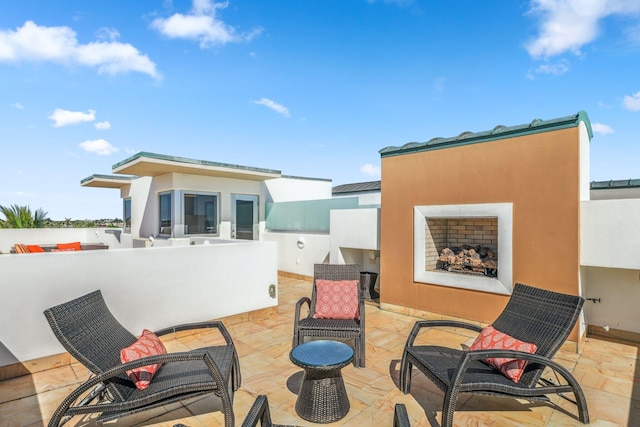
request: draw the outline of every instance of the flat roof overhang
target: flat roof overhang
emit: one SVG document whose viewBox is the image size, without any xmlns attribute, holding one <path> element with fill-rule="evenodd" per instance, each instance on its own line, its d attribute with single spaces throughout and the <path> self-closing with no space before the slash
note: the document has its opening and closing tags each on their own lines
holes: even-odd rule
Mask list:
<svg viewBox="0 0 640 427">
<path fill-rule="evenodd" d="M 141 152 L 114 165 L 112 169 L 113 173 L 141 176 L 157 176 L 172 173 L 240 179 L 247 180 L 262 181 L 281 177 L 281 171 L 250 167 L 207 161 L 162 155 L 153 153 Z"/>
<path fill-rule="evenodd" d="M 102 175 L 98 175 L 94 174 L 82 180 L 80 184 L 84 187 L 109 188 L 119 189 L 127 185 L 131 184 L 131 181 L 137 177 L 133 176 L 124 176 Z"/>
</svg>

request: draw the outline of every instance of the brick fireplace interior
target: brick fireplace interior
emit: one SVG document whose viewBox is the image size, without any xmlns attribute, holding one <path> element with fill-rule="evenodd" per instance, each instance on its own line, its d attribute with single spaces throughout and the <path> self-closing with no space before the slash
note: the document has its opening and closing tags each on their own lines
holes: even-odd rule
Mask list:
<svg viewBox="0 0 640 427">
<path fill-rule="evenodd" d="M 449 218 L 440 218 L 426 217 L 425 222 L 425 271 L 447 271 L 453 273 L 478 274 L 493 277 L 497 277 L 498 247 L 498 217 L 479 217 L 467 218 L 463 217 Z"/>
</svg>

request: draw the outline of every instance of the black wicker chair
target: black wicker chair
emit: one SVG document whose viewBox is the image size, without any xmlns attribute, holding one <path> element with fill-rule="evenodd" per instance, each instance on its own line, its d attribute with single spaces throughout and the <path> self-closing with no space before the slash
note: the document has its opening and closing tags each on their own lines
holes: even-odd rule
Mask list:
<svg viewBox="0 0 640 427">
<path fill-rule="evenodd" d="M 223 323 L 215 321 L 181 325 L 154 332 L 159 336 L 180 331 L 201 328 L 217 328 L 227 344 L 208 347 L 186 352 L 171 353 L 143 358 L 123 364 L 120 360 L 120 350 L 136 342 L 136 337 L 124 328 L 109 311 L 100 291 L 95 291 L 84 296 L 48 309 L 44 313 L 55 335 L 68 352 L 94 374 L 67 396 L 56 410 L 49 423 L 49 427 L 59 426 L 77 414 L 101 413 L 95 421 L 102 423 L 180 400 L 211 393 L 220 399 L 226 427 L 234 427 L 233 394 L 240 385 L 241 379 L 238 357 L 232 340 Z M 139 391 L 127 376 L 125 370 L 163 362 L 148 388 Z"/>
<path fill-rule="evenodd" d="M 332 319 L 321 319 L 313 318 L 316 304 L 316 286 L 315 282 L 317 279 L 334 280 L 360 280 L 360 266 L 356 264 L 339 265 L 335 264 L 315 264 L 311 298 L 303 297 L 297 303 L 295 308 L 293 348 L 303 343 L 306 337 L 315 337 L 343 339 L 354 339 L 355 343 L 353 364 L 357 367 L 365 367 L 365 311 L 362 287 L 358 285 L 359 305 L 359 319 L 352 320 Z M 301 318 L 301 308 L 306 303 L 310 311 L 306 317 Z"/>
<path fill-rule="evenodd" d="M 259 424 L 262 427 L 295 427 L 297 426 L 274 424 L 272 423 L 269 409 L 268 398 L 264 395 L 259 395 L 256 399 L 245 419 L 241 427 L 255 427 Z"/>
<path fill-rule="evenodd" d="M 575 324 L 585 300 L 578 296 L 566 295 L 517 283 L 504 310 L 493 324 L 496 329 L 520 340 L 537 344 L 536 354 L 502 350 L 465 351 L 430 345 L 413 345 L 422 327 L 447 327 L 464 328 L 481 332 L 481 327 L 463 322 L 442 320 L 416 322 L 407 340 L 402 358 L 400 372 L 400 390 L 406 394 L 410 392 L 412 365 L 417 368 L 445 393 L 442 412 L 442 426 L 451 427 L 459 392 L 514 398 L 532 401 L 549 401 L 547 394 L 573 393 L 575 400 L 564 397 L 577 405 L 579 420 L 586 425 L 590 422 L 584 394 L 579 384 L 568 370 L 551 359 L 565 341 Z M 528 360 L 527 365 L 518 383 L 514 383 L 499 372 L 479 360 L 490 357 L 502 357 Z M 546 368 L 546 373 L 555 373 L 555 380 L 542 377 Z"/>
</svg>

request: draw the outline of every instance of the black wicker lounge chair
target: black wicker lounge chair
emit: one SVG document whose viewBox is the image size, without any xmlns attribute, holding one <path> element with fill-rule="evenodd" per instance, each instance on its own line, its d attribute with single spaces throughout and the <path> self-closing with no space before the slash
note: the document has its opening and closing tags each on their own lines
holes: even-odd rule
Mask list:
<svg viewBox="0 0 640 427">
<path fill-rule="evenodd" d="M 503 350 L 466 351 L 428 345 L 413 345 L 422 327 L 447 327 L 464 328 L 481 332 L 481 327 L 463 322 L 442 320 L 416 322 L 406 342 L 400 369 L 400 390 L 406 394 L 410 392 L 412 365 L 417 368 L 445 393 L 442 412 L 442 426 L 451 427 L 459 392 L 514 398 L 532 401 L 549 401 L 547 394 L 573 393 L 575 400 L 564 397 L 577 405 L 579 420 L 585 424 L 590 423 L 586 400 L 580 385 L 568 370 L 551 359 L 565 341 L 575 324 L 585 300 L 578 296 L 566 295 L 517 283 L 504 310 L 492 325 L 496 329 L 522 341 L 537 344 L 536 354 Z M 516 384 L 497 370 L 479 361 L 491 357 L 522 359 L 529 361 Z M 554 373 L 555 380 L 549 379 L 547 373 Z"/>
<path fill-rule="evenodd" d="M 211 393 L 220 399 L 226 427 L 234 427 L 233 393 L 240 386 L 241 378 L 238 358 L 231 337 L 222 323 L 216 321 L 182 325 L 163 329 L 154 333 L 159 336 L 180 331 L 201 328 L 217 328 L 227 344 L 184 352 L 170 353 L 147 357 L 123 364 L 120 359 L 120 350 L 134 343 L 137 339 L 119 323 L 108 309 L 100 291 L 95 291 L 84 296 L 48 309 L 44 313 L 55 335 L 69 353 L 95 374 L 69 394 L 56 410 L 49 423 L 49 427 L 59 426 L 77 414 L 101 413 L 95 421 L 102 423 L 180 400 Z M 126 374 L 126 370 L 163 362 L 147 389 L 139 390 Z"/>
<path fill-rule="evenodd" d="M 336 281 L 341 280 L 355 280 L 360 281 L 360 266 L 356 264 L 339 265 L 335 264 L 315 264 L 314 269 L 314 278 L 311 299 L 304 297 L 297 302 L 295 310 L 293 348 L 304 342 L 305 337 L 315 337 L 343 339 L 354 339 L 355 343 L 354 356 L 354 366 L 359 367 L 365 367 L 365 311 L 362 287 L 358 285 L 358 303 L 359 317 L 353 320 L 314 318 L 317 297 L 316 286 L 316 280 L 320 279 Z M 310 311 L 306 317 L 301 318 L 301 307 L 306 303 Z"/>
<path fill-rule="evenodd" d="M 268 398 L 264 395 L 259 395 L 256 399 L 245 419 L 241 427 L 255 427 L 259 425 L 262 427 L 295 427 L 297 426 L 274 424 L 272 423 L 269 409 Z"/>
</svg>

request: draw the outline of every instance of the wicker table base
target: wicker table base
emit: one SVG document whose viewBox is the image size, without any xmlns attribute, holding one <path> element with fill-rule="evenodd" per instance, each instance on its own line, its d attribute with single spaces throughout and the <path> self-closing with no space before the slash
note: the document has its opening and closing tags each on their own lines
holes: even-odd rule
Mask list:
<svg viewBox="0 0 640 427">
<path fill-rule="evenodd" d="M 350 405 L 341 372 L 342 368 L 350 363 L 353 357 L 353 349 L 344 343 L 324 340 L 318 340 L 302 344 L 292 350 L 290 354 L 291 361 L 304 369 L 304 376 L 295 406 L 297 414 L 305 420 L 317 423 L 330 423 L 341 419 L 346 416 L 350 409 Z"/>
</svg>

